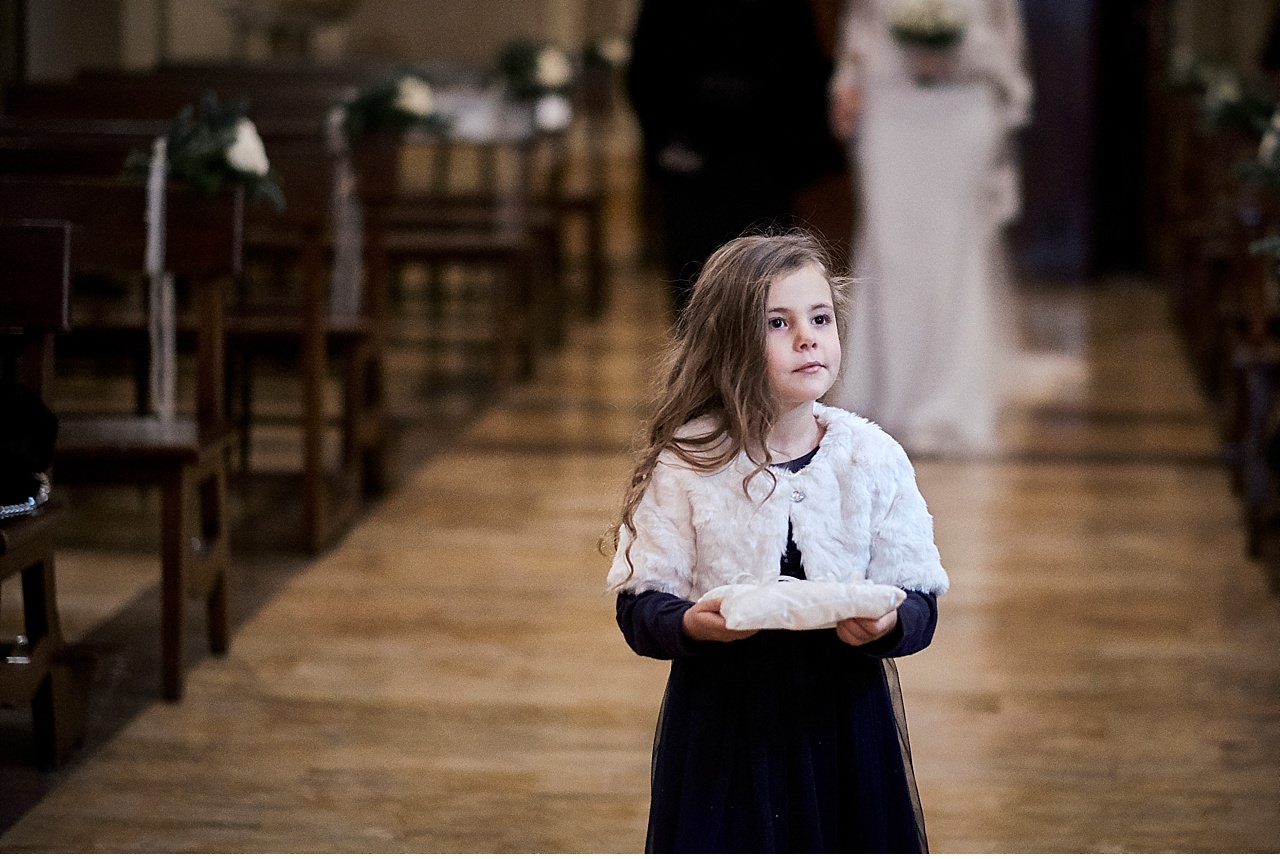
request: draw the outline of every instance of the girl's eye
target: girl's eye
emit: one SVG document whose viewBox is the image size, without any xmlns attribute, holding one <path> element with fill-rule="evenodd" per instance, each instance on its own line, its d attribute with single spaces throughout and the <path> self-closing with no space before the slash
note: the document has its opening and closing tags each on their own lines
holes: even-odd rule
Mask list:
<svg viewBox="0 0 1280 859">
<path fill-rule="evenodd" d="M 768 327 L 772 329 L 781 329 L 785 327 L 785 320 L 780 317 L 772 317 L 767 320 Z"/>
<path fill-rule="evenodd" d="M 815 316 L 812 323 L 818 326 L 823 326 L 829 324 L 831 315 L 823 313 Z"/>
</svg>

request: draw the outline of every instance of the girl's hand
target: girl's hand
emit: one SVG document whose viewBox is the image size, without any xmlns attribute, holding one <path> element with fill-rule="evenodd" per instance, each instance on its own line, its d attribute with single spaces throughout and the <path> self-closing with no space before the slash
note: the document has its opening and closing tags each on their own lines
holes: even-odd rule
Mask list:
<svg viewBox="0 0 1280 859">
<path fill-rule="evenodd" d="M 722 599 L 715 598 L 698 602 L 685 611 L 682 620 L 682 631 L 693 640 L 727 642 L 748 638 L 754 634 L 756 630 L 731 630 L 726 627 L 724 618 L 720 613 Z"/>
<path fill-rule="evenodd" d="M 840 640 L 847 644 L 854 646 L 864 645 L 883 637 L 892 631 L 896 627 L 898 619 L 897 608 L 877 619 L 858 618 L 850 618 L 839 621 L 836 627 L 837 634 Z"/>
</svg>

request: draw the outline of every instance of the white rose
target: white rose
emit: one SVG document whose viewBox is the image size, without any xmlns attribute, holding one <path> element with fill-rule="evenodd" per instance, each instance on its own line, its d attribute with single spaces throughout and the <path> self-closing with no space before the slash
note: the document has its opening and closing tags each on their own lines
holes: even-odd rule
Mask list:
<svg viewBox="0 0 1280 859">
<path fill-rule="evenodd" d="M 1257 154 L 1257 161 L 1264 165 L 1270 166 L 1280 147 L 1280 111 L 1276 111 L 1272 116 L 1260 142 Z"/>
<path fill-rule="evenodd" d="M 629 57 L 629 43 L 621 37 L 614 36 L 603 40 L 597 46 L 600 53 L 610 64 L 619 65 L 627 61 Z"/>
<path fill-rule="evenodd" d="M 252 121 L 242 117 L 237 123 L 235 133 L 235 140 L 226 152 L 225 156 L 228 164 L 237 171 L 260 176 L 266 175 L 269 169 L 269 164 L 264 145 Z"/>
<path fill-rule="evenodd" d="M 1208 88 L 1207 97 L 1212 103 L 1219 105 L 1231 104 L 1239 101 L 1243 95 L 1239 83 L 1232 74 L 1224 72 L 1217 75 Z"/>
<path fill-rule="evenodd" d="M 550 95 L 539 98 L 535 106 L 535 123 L 538 128 L 545 131 L 559 131 L 567 127 L 570 121 L 572 111 L 569 101 L 561 95 Z"/>
<path fill-rule="evenodd" d="M 1260 142 L 1257 154 L 1257 160 L 1260 164 L 1269 166 L 1272 162 L 1280 142 L 1274 129 L 1268 129 L 1264 134 Z"/>
<path fill-rule="evenodd" d="M 572 75 L 572 69 L 568 59 L 560 50 L 551 47 L 540 50 L 537 60 L 535 76 L 541 86 L 548 88 L 559 88 L 569 83 Z"/>
<path fill-rule="evenodd" d="M 404 112 L 421 117 L 429 116 L 433 110 L 433 95 L 430 85 L 424 80 L 411 76 L 406 76 L 399 81 L 395 101 L 396 108 Z"/>
</svg>

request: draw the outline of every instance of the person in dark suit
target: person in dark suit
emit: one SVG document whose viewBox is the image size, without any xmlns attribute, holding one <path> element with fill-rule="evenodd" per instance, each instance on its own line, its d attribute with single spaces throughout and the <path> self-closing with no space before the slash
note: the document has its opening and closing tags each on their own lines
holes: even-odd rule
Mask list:
<svg viewBox="0 0 1280 859">
<path fill-rule="evenodd" d="M 844 152 L 827 127 L 826 88 L 832 69 L 810 3 L 789 0 L 643 0 L 634 31 L 626 88 L 642 133 L 645 175 L 658 204 L 664 262 L 670 285 L 673 311 L 678 322 L 701 264 L 716 247 L 746 231 L 794 226 L 797 192 L 822 177 L 845 169 Z"/>
</svg>

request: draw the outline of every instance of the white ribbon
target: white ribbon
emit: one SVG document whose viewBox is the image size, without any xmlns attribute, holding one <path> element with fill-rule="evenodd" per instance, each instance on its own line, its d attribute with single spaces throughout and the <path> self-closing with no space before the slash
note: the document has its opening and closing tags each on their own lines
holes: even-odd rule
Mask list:
<svg viewBox="0 0 1280 859">
<path fill-rule="evenodd" d="M 176 411 L 176 318 L 173 279 L 165 269 L 165 194 L 167 178 L 167 160 L 166 139 L 162 136 L 154 139 L 146 192 L 146 233 L 145 267 L 148 283 L 148 330 L 151 362 L 149 384 L 153 413 L 163 421 L 173 421 Z"/>
<path fill-rule="evenodd" d="M 342 130 L 343 110 L 340 106 L 329 114 L 327 146 L 334 157 L 331 201 L 334 226 L 334 255 L 330 286 L 330 314 L 337 317 L 358 315 L 362 307 L 363 259 L 363 212 L 356 192 L 357 178 L 350 159 L 350 150 Z"/>
</svg>

